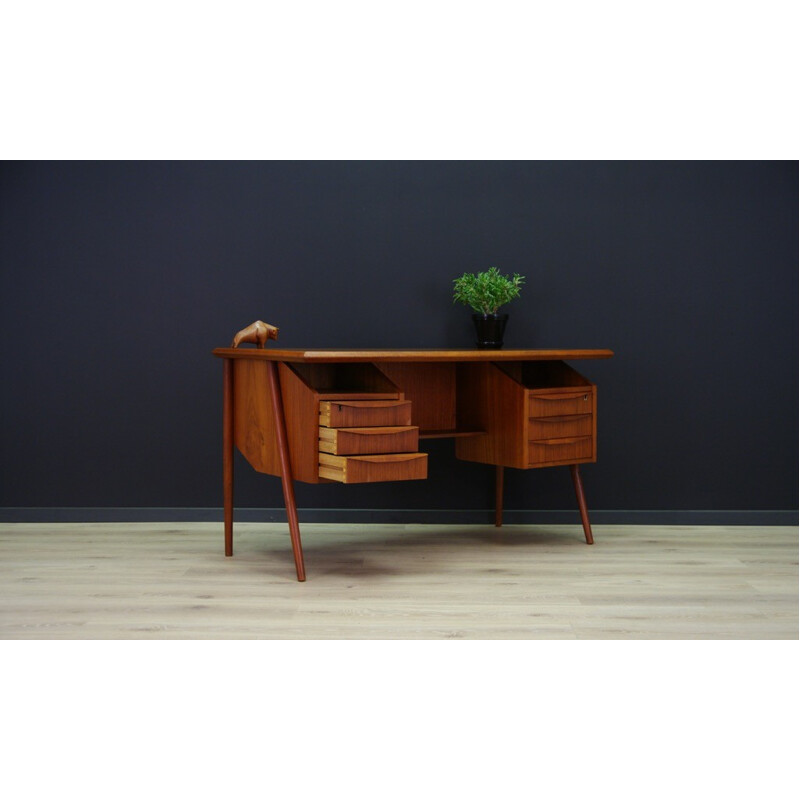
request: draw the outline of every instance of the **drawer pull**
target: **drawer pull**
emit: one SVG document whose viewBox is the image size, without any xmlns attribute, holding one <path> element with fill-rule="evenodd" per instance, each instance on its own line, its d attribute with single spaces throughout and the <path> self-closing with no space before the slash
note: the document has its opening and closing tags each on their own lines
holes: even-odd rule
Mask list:
<svg viewBox="0 0 800 800">
<path fill-rule="evenodd" d="M 347 456 L 339 456 L 319 453 L 319 477 L 344 483 L 359 483 L 422 479 L 427 478 L 427 453 L 417 453 Z"/>
<path fill-rule="evenodd" d="M 581 397 L 580 393 L 570 393 L 566 394 L 558 394 L 536 395 L 536 400 L 547 401 L 576 400 Z M 588 401 L 589 394 L 583 394 L 581 398 L 585 401 Z"/>
<path fill-rule="evenodd" d="M 588 413 L 582 414 L 543 417 L 541 418 L 531 417 L 530 420 L 538 422 L 542 424 L 556 424 L 560 423 L 591 419 L 592 414 Z"/>
<path fill-rule="evenodd" d="M 536 444 L 552 446 L 553 445 L 567 445 L 574 444 L 578 442 L 590 441 L 592 437 L 586 436 L 579 437 L 571 437 L 552 439 L 536 440 L 532 443 Z"/>
</svg>

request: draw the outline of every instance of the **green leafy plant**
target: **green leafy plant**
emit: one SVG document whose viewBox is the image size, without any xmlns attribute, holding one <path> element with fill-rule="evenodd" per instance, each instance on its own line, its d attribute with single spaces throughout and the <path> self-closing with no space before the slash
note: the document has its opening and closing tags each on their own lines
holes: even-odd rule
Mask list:
<svg viewBox="0 0 800 800">
<path fill-rule="evenodd" d="M 465 273 L 460 277 L 454 280 L 454 303 L 459 302 L 469 306 L 475 311 L 483 315 L 493 314 L 503 305 L 518 297 L 525 278 L 516 273 L 512 276 L 503 276 L 496 267 L 491 267 L 488 271 L 476 273 Z"/>
</svg>

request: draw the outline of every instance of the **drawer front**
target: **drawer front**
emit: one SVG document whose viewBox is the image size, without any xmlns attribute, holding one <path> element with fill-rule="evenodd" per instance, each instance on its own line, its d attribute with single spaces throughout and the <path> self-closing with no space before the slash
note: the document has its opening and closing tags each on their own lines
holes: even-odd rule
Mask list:
<svg viewBox="0 0 800 800">
<path fill-rule="evenodd" d="M 427 477 L 427 453 L 342 456 L 319 453 L 319 477 L 346 483 L 360 483 L 422 479 Z"/>
<path fill-rule="evenodd" d="M 528 439 L 533 440 L 590 436 L 593 432 L 593 415 L 588 413 L 581 415 L 542 417 L 529 420 L 529 428 Z"/>
<path fill-rule="evenodd" d="M 592 458 L 593 454 L 593 440 L 591 436 L 566 438 L 534 441 L 529 442 L 529 461 L 531 465 L 560 461 L 569 461 Z"/>
<path fill-rule="evenodd" d="M 411 401 L 394 401 L 368 400 L 364 401 L 350 400 L 332 401 L 321 401 L 319 405 L 319 424 L 326 427 L 347 428 L 365 426 L 409 426 L 411 422 Z"/>
<path fill-rule="evenodd" d="M 584 390 L 568 390 L 551 393 L 529 392 L 529 418 L 557 416 L 578 415 L 592 412 L 593 398 L 591 387 Z"/>
<path fill-rule="evenodd" d="M 418 451 L 418 426 L 342 428 L 332 428 L 319 426 L 319 452 L 341 455 L 399 453 L 414 452 Z"/>
</svg>

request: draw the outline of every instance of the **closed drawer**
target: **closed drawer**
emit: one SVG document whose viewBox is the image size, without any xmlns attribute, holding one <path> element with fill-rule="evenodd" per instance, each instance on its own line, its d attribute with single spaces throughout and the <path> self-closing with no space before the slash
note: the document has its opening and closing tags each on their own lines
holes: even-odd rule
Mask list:
<svg viewBox="0 0 800 800">
<path fill-rule="evenodd" d="M 529 463 L 532 465 L 550 462 L 565 461 L 592 458 L 593 454 L 593 439 L 590 435 L 583 437 L 578 437 L 533 441 L 529 442 Z"/>
<path fill-rule="evenodd" d="M 592 412 L 592 392 L 590 388 L 585 390 L 568 390 L 549 393 L 529 392 L 529 418 L 557 416 L 575 415 Z"/>
<path fill-rule="evenodd" d="M 419 428 L 414 426 L 376 427 L 334 428 L 319 426 L 319 451 L 339 455 L 397 453 L 416 452 L 418 448 L 418 440 Z"/>
<path fill-rule="evenodd" d="M 319 424 L 326 427 L 347 428 L 366 426 L 407 426 L 411 424 L 411 401 L 391 401 L 371 400 L 361 401 L 353 400 L 333 401 L 321 401 L 319 405 Z"/>
<path fill-rule="evenodd" d="M 319 477 L 346 483 L 357 483 L 422 479 L 427 478 L 427 453 L 413 453 L 343 456 L 319 453 Z"/>
<path fill-rule="evenodd" d="M 528 439 L 535 440 L 587 436 L 593 435 L 593 414 L 583 414 L 581 415 L 542 417 L 529 420 L 529 428 Z"/>
</svg>

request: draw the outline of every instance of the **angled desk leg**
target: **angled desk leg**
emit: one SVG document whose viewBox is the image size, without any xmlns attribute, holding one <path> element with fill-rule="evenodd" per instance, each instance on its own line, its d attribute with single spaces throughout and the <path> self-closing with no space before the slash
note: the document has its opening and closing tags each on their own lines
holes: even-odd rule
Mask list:
<svg viewBox="0 0 800 800">
<path fill-rule="evenodd" d="M 277 365 L 275 361 L 267 361 L 270 390 L 278 451 L 281 467 L 281 478 L 298 581 L 305 581 L 304 562 L 293 485 L 293 481 L 286 429 L 284 412 Z"/>
<path fill-rule="evenodd" d="M 580 511 L 582 523 L 587 544 L 593 544 L 593 538 L 588 513 L 583 487 L 578 465 L 574 464 L 569 466 Z"/>
<path fill-rule="evenodd" d="M 223 361 L 223 486 L 224 508 L 224 538 L 225 556 L 233 556 L 233 412 L 233 360 L 226 357 Z"/>
<path fill-rule="evenodd" d="M 495 527 L 502 527 L 503 509 L 503 493 L 504 471 L 504 467 L 500 465 L 496 465 L 495 486 Z"/>
</svg>

